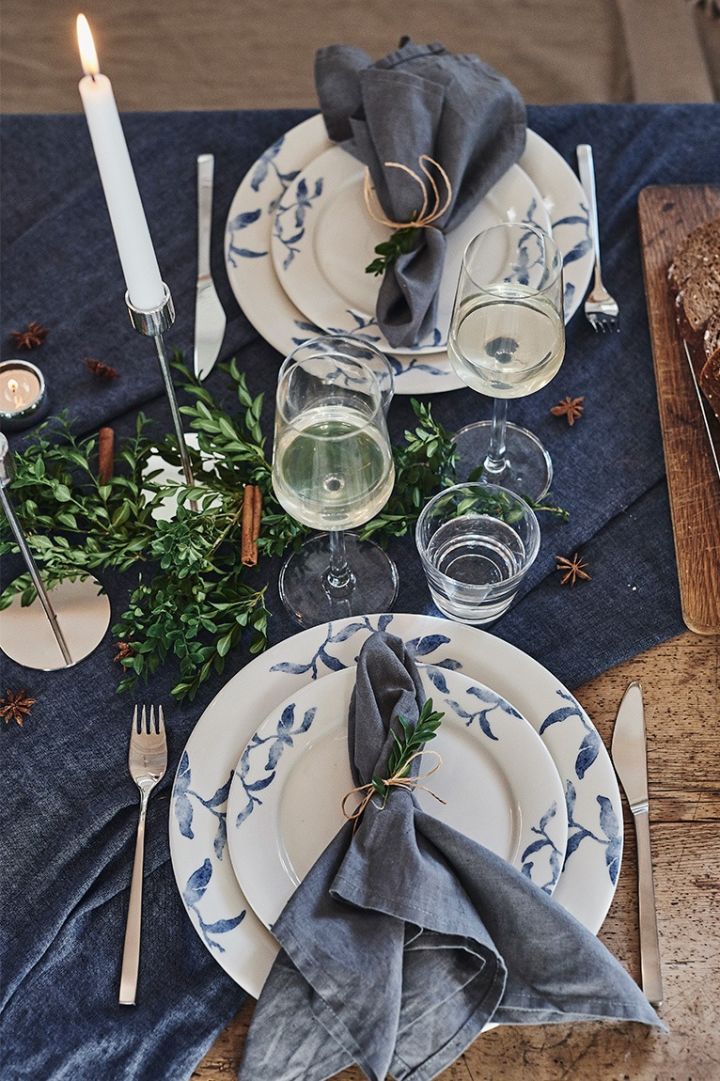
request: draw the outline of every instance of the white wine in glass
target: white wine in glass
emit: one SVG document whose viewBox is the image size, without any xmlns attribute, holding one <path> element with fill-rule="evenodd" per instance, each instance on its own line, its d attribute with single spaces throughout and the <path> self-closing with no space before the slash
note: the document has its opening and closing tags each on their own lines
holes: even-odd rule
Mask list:
<svg viewBox="0 0 720 1081">
<path fill-rule="evenodd" d="M 322 352 L 313 341 L 291 355 L 282 367 L 278 381 L 272 477 L 275 495 L 286 511 L 305 526 L 327 531 L 305 543 L 282 567 L 279 582 L 280 595 L 288 611 L 302 626 L 311 626 L 337 617 L 386 611 L 393 605 L 399 582 L 395 565 L 378 546 L 343 531 L 366 523 L 380 511 L 392 492 L 395 474 L 380 383 L 371 369 L 339 344 L 337 353 L 328 348 L 329 337 Z"/>
<path fill-rule="evenodd" d="M 553 239 L 533 225 L 504 223 L 481 233 L 472 240 L 464 253 L 448 341 L 448 352 L 452 366 L 466 385 L 494 399 L 492 419 L 467 426 L 456 435 L 460 477 L 472 477 L 481 471 L 484 480 L 502 485 L 530 499 L 540 499 L 550 487 L 553 467 L 549 456 L 534 434 L 507 421 L 507 400 L 535 393 L 552 380 L 561 365 L 565 350 L 562 268 L 562 256 Z"/>
<path fill-rule="evenodd" d="M 295 425 L 279 433 L 273 461 L 273 486 L 278 500 L 293 517 L 314 529 L 345 530 L 361 525 L 378 513 L 390 496 L 394 481 L 394 468 L 388 443 L 376 429 L 368 426 L 366 417 L 350 407 L 328 405 L 310 409 L 300 415 Z"/>
</svg>

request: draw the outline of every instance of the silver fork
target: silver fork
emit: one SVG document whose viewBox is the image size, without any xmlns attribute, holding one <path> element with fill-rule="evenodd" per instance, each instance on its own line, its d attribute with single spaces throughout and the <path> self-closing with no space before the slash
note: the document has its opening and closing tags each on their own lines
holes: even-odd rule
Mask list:
<svg viewBox="0 0 720 1081">
<path fill-rule="evenodd" d="M 158 706 L 156 726 L 155 707 L 151 705 L 148 714 L 144 705 L 138 719 L 138 706 L 134 707 L 128 761 L 130 774 L 140 790 L 140 809 L 123 952 L 119 997 L 119 1003 L 123 1005 L 135 1005 L 139 965 L 142 902 L 145 825 L 147 808 L 151 793 L 165 774 L 167 765 L 167 748 L 162 705 Z"/>
<path fill-rule="evenodd" d="M 587 198 L 591 224 L 591 230 L 595 256 L 594 285 L 585 302 L 584 312 L 594 331 L 601 332 L 619 330 L 619 307 L 616 301 L 607 291 L 602 283 L 598 218 L 592 148 L 587 144 L 582 144 L 577 147 L 577 154 L 580 177 L 585 194 Z"/>
</svg>

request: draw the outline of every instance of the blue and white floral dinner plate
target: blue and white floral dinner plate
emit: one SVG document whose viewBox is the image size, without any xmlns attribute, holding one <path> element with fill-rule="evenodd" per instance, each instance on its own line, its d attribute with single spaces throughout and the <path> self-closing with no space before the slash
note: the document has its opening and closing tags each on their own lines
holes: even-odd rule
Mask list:
<svg viewBox="0 0 720 1081">
<path fill-rule="evenodd" d="M 349 618 L 303 631 L 252 660 L 228 682 L 202 714 L 181 756 L 171 797 L 170 848 L 176 882 L 187 913 L 206 946 L 233 979 L 257 997 L 278 949 L 275 941 L 252 910 L 235 877 L 227 849 L 228 801 L 236 763 L 260 723 L 279 705 L 308 684 L 354 665 L 363 642 L 374 630 L 385 629 L 401 637 L 421 662 L 465 675 L 506 699 L 534 728 L 550 753 L 562 783 L 568 823 L 566 855 L 554 898 L 594 933 L 599 929 L 614 895 L 622 852 L 622 812 L 617 782 L 606 748 L 582 707 L 551 673 L 527 655 L 485 631 L 429 616 L 396 614 Z"/>
<path fill-rule="evenodd" d="M 348 711 L 357 673 L 353 666 L 302 687 L 268 715 L 247 744 L 236 767 L 228 803 L 228 846 L 237 881 L 256 915 L 270 929 L 294 891 L 344 823 L 342 800 L 354 787 L 348 756 Z M 550 754 L 531 725 L 505 699 L 456 670 L 422 665 L 419 671 L 425 694 L 444 715 L 441 726 L 421 762 L 417 800 L 421 807 L 507 860 L 550 895 L 558 883 L 567 843 L 567 819 L 563 787 Z M 347 809 L 350 814 L 359 800 L 352 796 Z"/>
<path fill-rule="evenodd" d="M 299 344 L 321 332 L 290 300 L 277 278 L 271 255 L 271 241 L 277 205 L 305 168 L 331 146 L 322 117 L 319 113 L 290 130 L 263 153 L 244 177 L 232 201 L 226 225 L 225 254 L 228 277 L 235 296 L 250 323 L 284 357 Z M 566 322 L 572 317 L 582 300 L 592 274 L 593 260 L 587 208 L 579 181 L 567 162 L 544 139 L 528 130 L 526 149 L 517 165 L 532 179 L 550 216 L 554 236 L 564 256 Z M 389 357 L 394 369 L 396 393 L 417 395 L 447 391 L 463 386 L 444 354 Z"/>
<path fill-rule="evenodd" d="M 437 323 L 433 330 L 413 348 L 391 348 L 378 326 L 374 315 L 381 278 L 365 273 L 365 267 L 373 260 L 375 246 L 389 239 L 392 230 L 371 218 L 363 197 L 365 166 L 339 146 L 333 146 L 302 171 L 276 206 L 271 248 L 276 275 L 288 296 L 307 317 L 330 333 L 355 333 L 384 352 L 398 356 L 444 352 L 446 345 L 451 315 L 464 249 L 475 235 L 504 221 L 528 222 L 550 232 L 550 220 L 536 186 L 518 165 L 512 166 L 477 204 L 462 224 L 447 235 L 447 248 L 438 298 Z"/>
</svg>

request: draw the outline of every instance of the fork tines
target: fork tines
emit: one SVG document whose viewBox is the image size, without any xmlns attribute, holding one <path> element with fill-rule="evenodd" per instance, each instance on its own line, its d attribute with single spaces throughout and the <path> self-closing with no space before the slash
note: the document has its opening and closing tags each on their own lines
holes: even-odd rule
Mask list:
<svg viewBox="0 0 720 1081">
<path fill-rule="evenodd" d="M 154 734 L 162 735 L 164 732 L 164 717 L 162 704 L 157 707 L 157 720 L 154 705 L 150 705 L 148 712 L 144 704 L 138 714 L 138 706 L 136 705 L 133 712 L 133 729 L 138 735 L 147 734 L 149 735 Z"/>
<path fill-rule="evenodd" d="M 614 331 L 619 332 L 619 318 L 599 313 L 591 313 L 586 316 L 594 331 L 599 332 Z"/>
</svg>

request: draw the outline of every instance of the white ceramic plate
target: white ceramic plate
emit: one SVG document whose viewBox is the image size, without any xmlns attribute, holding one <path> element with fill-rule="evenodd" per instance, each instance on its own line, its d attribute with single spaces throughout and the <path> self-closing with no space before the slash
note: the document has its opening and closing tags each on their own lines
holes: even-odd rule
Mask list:
<svg viewBox="0 0 720 1081">
<path fill-rule="evenodd" d="M 599 929 L 614 895 L 622 851 L 622 819 L 620 797 L 612 765 L 600 737 L 581 706 L 551 673 L 518 649 L 484 631 L 429 616 L 398 614 L 351 618 L 311 628 L 279 643 L 249 663 L 224 686 L 199 719 L 181 757 L 174 783 L 169 827 L 171 858 L 178 888 L 188 914 L 205 944 L 231 977 L 257 997 L 278 949 L 273 938 L 251 910 L 235 878 L 227 850 L 227 803 L 236 762 L 258 725 L 278 704 L 313 680 L 354 665 L 363 642 L 372 631 L 383 628 L 403 638 L 419 661 L 461 672 L 505 698 L 532 724 L 552 756 L 564 789 L 568 823 L 568 838 L 565 863 L 553 897 L 594 933 Z"/>
<path fill-rule="evenodd" d="M 274 143 L 249 170 L 234 196 L 227 219 L 225 249 L 228 277 L 236 299 L 258 333 L 285 357 L 299 343 L 322 332 L 309 322 L 285 294 L 274 271 L 270 250 L 275 207 L 301 170 L 332 145 L 328 139 L 322 116 L 318 114 L 296 126 Z M 593 265 L 588 214 L 579 180 L 564 159 L 542 138 L 528 130 L 526 148 L 518 164 L 535 183 L 550 214 L 554 236 L 563 253 L 565 268 L 565 314 L 567 322 L 578 308 L 590 281 Z M 418 395 L 453 390 L 463 385 L 442 356 L 390 358 L 394 368 L 396 393 Z"/>
<path fill-rule="evenodd" d="M 357 675 L 354 666 L 301 688 L 267 716 L 242 753 L 235 772 L 228 803 L 228 847 L 238 883 L 256 915 L 269 929 L 314 863 L 344 824 L 342 798 L 355 787 L 348 759 L 348 710 Z M 549 752 L 531 725 L 503 698 L 458 672 L 423 666 L 418 669 L 426 696 L 444 716 L 439 731 L 428 748 L 440 756 L 442 764 L 415 789 L 418 802 L 424 811 L 442 820 L 514 865 L 550 895 L 556 887 L 566 849 L 567 825 L 563 787 Z M 433 756 L 427 754 L 420 762 L 421 775 L 438 764 Z M 349 813 L 359 801 L 349 800 Z"/>
<path fill-rule="evenodd" d="M 393 230 L 376 222 L 369 214 L 363 198 L 364 165 L 340 147 L 335 145 L 316 158 L 291 185 L 277 206 L 270 245 L 276 274 L 288 297 L 310 320 L 330 333 L 354 333 L 383 351 L 398 356 L 444 352 L 464 249 L 475 235 L 504 221 L 530 222 L 550 231 L 550 220 L 537 188 L 519 166 L 513 165 L 478 204 L 461 225 L 448 234 L 446 255 L 438 299 L 437 326 L 412 348 L 393 348 L 379 329 L 374 315 L 381 278 L 365 273 L 364 268 L 374 259 L 374 247 L 389 238 Z"/>
</svg>

